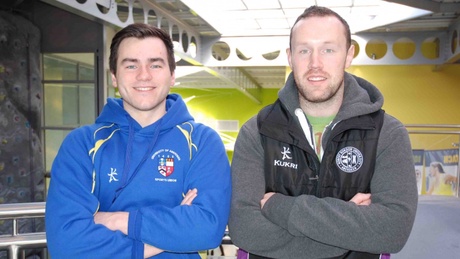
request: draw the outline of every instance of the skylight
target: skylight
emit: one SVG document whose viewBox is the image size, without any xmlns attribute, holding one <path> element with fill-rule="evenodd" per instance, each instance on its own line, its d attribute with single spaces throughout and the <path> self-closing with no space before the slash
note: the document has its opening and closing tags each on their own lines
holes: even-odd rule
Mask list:
<svg viewBox="0 0 460 259">
<path fill-rule="evenodd" d="M 378 0 L 182 0 L 182 2 L 204 19 L 225 37 L 252 36 L 284 36 L 289 35 L 290 29 L 296 19 L 308 6 L 315 5 L 327 6 L 341 15 L 346 19 L 350 26 L 352 33 L 355 33 L 377 27 L 425 15 L 432 13 L 431 12 L 394 3 Z"/>
</svg>

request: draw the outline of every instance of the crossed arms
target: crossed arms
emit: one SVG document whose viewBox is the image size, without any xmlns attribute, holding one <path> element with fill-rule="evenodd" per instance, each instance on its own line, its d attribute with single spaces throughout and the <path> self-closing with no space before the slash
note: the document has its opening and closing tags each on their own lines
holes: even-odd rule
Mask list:
<svg viewBox="0 0 460 259">
<path fill-rule="evenodd" d="M 128 225 L 129 213 L 120 211 L 118 212 L 97 212 L 94 217 L 94 223 L 103 225 L 109 229 L 113 231 L 121 231 L 123 234 L 128 235 Z M 193 200 L 197 197 L 198 193 L 198 189 L 193 189 L 188 191 L 181 203 L 181 206 L 190 206 Z M 149 258 L 164 251 L 151 245 L 144 244 L 144 258 Z"/>
</svg>

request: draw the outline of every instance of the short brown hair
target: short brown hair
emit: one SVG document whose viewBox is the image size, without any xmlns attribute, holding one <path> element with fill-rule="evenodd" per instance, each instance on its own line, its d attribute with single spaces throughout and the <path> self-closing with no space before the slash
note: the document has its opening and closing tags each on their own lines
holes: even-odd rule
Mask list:
<svg viewBox="0 0 460 259">
<path fill-rule="evenodd" d="M 170 36 L 163 30 L 152 25 L 141 23 L 135 23 L 129 25 L 116 33 L 112 40 L 110 48 L 109 66 L 110 70 L 113 74 L 116 74 L 117 68 L 118 50 L 120 44 L 124 39 L 134 37 L 139 39 L 143 39 L 149 37 L 153 37 L 158 38 L 163 41 L 167 49 L 169 68 L 172 75 L 176 67 L 175 61 L 174 54 L 173 44 Z"/>
<path fill-rule="evenodd" d="M 333 16 L 335 17 L 344 25 L 346 41 L 347 45 L 347 50 L 351 45 L 351 35 L 350 28 L 348 24 L 345 19 L 344 19 L 338 14 L 332 10 L 328 8 L 319 6 L 312 6 L 306 9 L 305 9 L 303 13 L 298 17 L 291 29 L 289 47 L 291 48 L 292 35 L 293 29 L 298 22 L 303 19 L 305 19 L 311 17 L 320 17 Z"/>
</svg>

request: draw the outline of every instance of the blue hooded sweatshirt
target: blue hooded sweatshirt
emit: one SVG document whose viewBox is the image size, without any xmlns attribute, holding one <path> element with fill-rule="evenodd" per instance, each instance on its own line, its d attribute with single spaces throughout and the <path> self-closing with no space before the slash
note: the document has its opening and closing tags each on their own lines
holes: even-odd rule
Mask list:
<svg viewBox="0 0 460 259">
<path fill-rule="evenodd" d="M 181 97 L 171 93 L 167 98 L 165 115 L 155 123 L 143 128 L 124 110 L 122 100 L 109 98 L 101 114 L 96 120 L 95 124 L 81 127 L 70 132 L 62 144 L 52 166 L 50 186 L 46 204 L 46 229 L 49 252 L 54 259 L 67 258 L 143 258 L 144 244 L 149 244 L 166 251 L 153 258 L 200 258 L 196 251 L 216 248 L 221 243 L 229 214 L 231 191 L 231 183 L 229 163 L 222 141 L 217 133 L 212 129 L 194 121 Z M 129 211 L 128 236 L 119 231 L 112 231 L 102 225 L 94 223 L 94 215 L 99 211 L 104 212 Z M 179 205 L 187 191 L 197 187 L 198 195 L 193 201 L 191 206 Z"/>
</svg>

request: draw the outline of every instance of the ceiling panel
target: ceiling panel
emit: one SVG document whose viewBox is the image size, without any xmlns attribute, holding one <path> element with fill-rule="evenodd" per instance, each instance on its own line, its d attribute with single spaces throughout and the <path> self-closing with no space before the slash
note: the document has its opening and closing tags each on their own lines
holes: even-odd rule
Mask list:
<svg viewBox="0 0 460 259">
<path fill-rule="evenodd" d="M 306 6 L 317 4 L 327 6 L 343 14 L 356 16 L 363 15 L 363 9 L 367 10 L 368 19 L 373 19 L 381 13 L 380 6 L 387 5 L 396 5 L 407 4 L 401 12 L 407 12 L 408 7 L 420 9 L 427 8 L 439 12 L 427 13 L 421 16 L 413 15 L 406 19 L 401 18 L 397 21 L 367 29 L 365 33 L 409 32 L 432 31 L 446 31 L 450 25 L 459 19 L 460 1 L 452 0 L 431 0 L 420 1 L 414 0 L 410 1 L 397 0 L 393 1 L 365 0 L 266 0 L 208 0 L 160 1 L 150 0 L 155 2 L 171 12 L 175 16 L 189 24 L 203 36 L 219 36 L 223 34 L 218 30 L 223 23 L 231 25 L 226 33 L 236 34 L 240 33 L 244 37 L 252 34 L 243 32 L 241 25 L 250 31 L 261 31 L 269 28 L 271 23 L 274 29 L 272 33 L 278 35 L 284 33 L 288 35 L 291 25 Z M 284 82 L 286 67 L 253 66 L 255 67 L 239 67 L 262 88 L 281 88 Z M 178 79 L 183 87 L 204 87 L 211 88 L 230 87 L 227 83 L 207 72 L 202 71 Z M 219 23 L 211 24 L 207 16 L 200 16 L 200 11 L 203 7 L 214 8 L 214 15 L 220 19 Z M 199 1 L 197 10 L 191 9 L 186 3 Z M 397 10 L 391 14 L 394 18 L 398 14 Z M 267 18 L 273 18 L 275 22 L 271 21 Z M 229 11 L 221 11 L 229 8 Z M 365 19 L 361 16 L 361 22 Z"/>
</svg>

